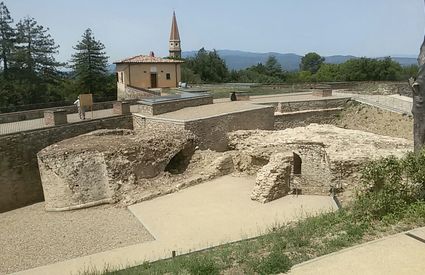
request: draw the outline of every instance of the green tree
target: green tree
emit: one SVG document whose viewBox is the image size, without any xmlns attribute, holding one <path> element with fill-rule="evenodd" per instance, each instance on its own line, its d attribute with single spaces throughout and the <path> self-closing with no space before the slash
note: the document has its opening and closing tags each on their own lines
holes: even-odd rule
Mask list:
<svg viewBox="0 0 425 275">
<path fill-rule="evenodd" d="M 326 59 L 322 57 L 318 54 L 314 52 L 309 52 L 311 53 L 308 53 L 301 59 L 300 68 L 301 71 L 308 71 L 314 74 L 318 71 L 325 60 Z"/>
<path fill-rule="evenodd" d="M 91 29 L 87 29 L 82 36 L 82 40 L 73 48 L 77 51 L 72 56 L 71 63 L 74 70 L 77 88 L 79 93 L 90 93 L 102 96 L 107 96 L 108 94 L 107 82 L 105 82 L 107 75 L 107 67 L 108 57 L 104 51 L 105 47 L 101 42 L 95 39 Z"/>
<path fill-rule="evenodd" d="M 282 67 L 280 63 L 277 60 L 275 56 L 269 56 L 265 64 L 265 73 L 270 76 L 276 77 L 280 77 L 282 74 Z"/>
<path fill-rule="evenodd" d="M 3 1 L 0 4 L 0 58 L 2 62 L 3 66 L 3 74 L 7 80 L 8 74 L 9 63 L 11 59 L 11 53 L 12 53 L 15 41 L 15 33 L 14 28 L 10 25 L 13 23 L 13 19 L 11 18 L 10 13 Z"/>
<path fill-rule="evenodd" d="M 216 50 L 209 52 L 202 48 L 201 48 L 194 57 L 190 58 L 186 60 L 186 66 L 187 72 L 191 71 L 191 74 L 199 76 L 202 82 L 213 83 L 221 83 L 227 81 L 229 77 L 229 72 L 227 67 L 223 59 L 221 59 Z"/>
<path fill-rule="evenodd" d="M 339 72 L 339 64 L 322 64 L 319 70 L 317 71 L 316 76 L 316 80 L 320 82 L 333 81 L 339 81 L 343 80 Z"/>
<path fill-rule="evenodd" d="M 49 93 L 50 87 L 58 84 L 60 77 L 59 68 L 65 64 L 56 61 L 55 56 L 58 52 L 59 46 L 55 44 L 54 40 L 48 33 L 49 29 L 37 24 L 36 20 L 28 17 L 18 22 L 17 27 L 16 39 L 17 42 L 14 53 L 12 66 L 14 71 L 15 84 L 15 88 L 23 98 L 24 103 L 36 103 L 49 101 L 52 96 L 56 98 L 56 96 Z"/>
</svg>

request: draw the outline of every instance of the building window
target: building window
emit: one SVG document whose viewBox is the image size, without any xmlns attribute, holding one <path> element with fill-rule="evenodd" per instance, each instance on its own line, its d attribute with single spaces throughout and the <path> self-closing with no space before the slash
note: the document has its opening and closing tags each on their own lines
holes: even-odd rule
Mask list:
<svg viewBox="0 0 425 275">
<path fill-rule="evenodd" d="M 166 73 L 166 79 L 169 80 L 171 79 L 171 74 L 170 73 Z"/>
</svg>

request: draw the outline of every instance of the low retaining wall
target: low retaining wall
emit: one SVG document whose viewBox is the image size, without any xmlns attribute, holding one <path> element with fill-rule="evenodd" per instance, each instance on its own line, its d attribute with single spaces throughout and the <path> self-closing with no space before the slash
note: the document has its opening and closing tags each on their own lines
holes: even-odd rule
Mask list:
<svg viewBox="0 0 425 275">
<path fill-rule="evenodd" d="M 325 98 L 327 99 L 322 99 L 302 101 L 284 102 L 280 102 L 264 103 L 264 105 L 271 105 L 275 107 L 276 112 L 286 113 L 289 112 L 294 112 L 308 110 L 319 110 L 335 108 L 341 108 L 345 106 L 350 99 L 348 98 Z"/>
<path fill-rule="evenodd" d="M 36 154 L 42 149 L 56 142 L 100 129 L 113 129 L 117 128 L 132 129 L 132 120 L 131 115 L 126 115 L 85 121 L 69 124 L 12 134 L 0 137 L 0 213 L 21 207 L 44 200 L 37 160 Z"/>
<path fill-rule="evenodd" d="M 289 113 L 275 114 L 274 121 L 274 130 L 283 130 L 288 128 L 303 127 L 308 125 L 312 123 L 325 124 L 330 124 L 337 119 L 343 110 L 343 108 L 334 108 L 330 109 L 313 110 L 293 112 Z"/>
<path fill-rule="evenodd" d="M 126 85 L 122 83 L 118 83 L 118 88 L 117 99 L 120 100 L 126 100 L 124 101 L 133 100 L 140 100 L 144 98 L 147 98 L 157 96 L 161 96 L 161 92 L 157 91 L 151 91 L 151 90 L 134 87 L 127 85 L 126 87 Z"/>
<path fill-rule="evenodd" d="M 78 112 L 76 105 L 67 106 L 51 108 L 40 109 L 25 111 L 8 113 L 0 114 L 0 124 L 20 121 L 27 120 L 42 118 L 44 117 L 44 112 L 46 111 L 59 109 L 63 109 L 67 111 L 67 114 L 76 113 Z M 106 102 L 93 103 L 93 110 L 99 110 L 108 109 L 112 108 L 115 101 L 110 101 Z"/>
<path fill-rule="evenodd" d="M 157 115 L 161 114 L 176 111 L 188 107 L 192 107 L 210 104 L 213 104 L 213 97 L 210 95 L 206 96 L 193 98 L 181 99 L 177 100 L 163 101 L 153 102 L 148 102 L 150 103 L 141 102 L 142 105 L 139 106 L 139 112 L 144 115 Z"/>
</svg>

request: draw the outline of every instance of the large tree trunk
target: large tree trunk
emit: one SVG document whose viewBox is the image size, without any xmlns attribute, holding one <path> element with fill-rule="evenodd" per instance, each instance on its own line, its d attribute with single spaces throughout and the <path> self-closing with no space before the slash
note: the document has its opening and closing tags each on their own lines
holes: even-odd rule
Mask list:
<svg viewBox="0 0 425 275">
<path fill-rule="evenodd" d="M 424 104 L 425 96 L 425 37 L 423 42 L 419 53 L 418 61 L 419 69 L 417 79 L 410 79 L 409 81 L 413 91 L 413 102 L 412 113 L 414 117 L 414 151 L 417 152 L 424 146 L 425 142 L 425 102 Z"/>
</svg>

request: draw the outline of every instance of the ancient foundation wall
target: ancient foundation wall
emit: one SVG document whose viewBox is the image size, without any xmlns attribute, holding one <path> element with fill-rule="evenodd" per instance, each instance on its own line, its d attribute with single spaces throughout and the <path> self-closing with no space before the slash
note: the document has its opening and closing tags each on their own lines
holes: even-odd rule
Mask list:
<svg viewBox="0 0 425 275">
<path fill-rule="evenodd" d="M 99 129 L 113 129 L 117 128 L 132 129 L 132 119 L 130 115 L 98 119 L 29 131 L 2 136 L 0 138 L 0 212 L 3 212 L 25 206 L 37 202 L 43 201 L 43 194 L 37 160 L 37 152 L 51 144 L 73 137 Z"/>
<path fill-rule="evenodd" d="M 255 129 L 266 130 L 273 130 L 274 124 L 274 112 L 273 107 L 267 107 L 265 108 L 238 112 L 196 120 L 185 122 L 185 129 L 191 131 L 199 138 L 198 142 L 200 149 L 209 149 L 217 151 L 224 151 L 228 149 L 228 142 L 227 133 L 238 130 L 251 130 Z"/>
<path fill-rule="evenodd" d="M 293 182 L 300 188 L 304 194 L 321 194 L 325 195 L 329 194 L 330 187 L 332 178 L 333 178 L 330 168 L 330 164 L 326 153 L 324 149 L 323 145 L 313 144 L 300 144 L 294 148 L 294 152 L 300 156 L 301 160 L 301 169 L 297 179 Z"/>
<path fill-rule="evenodd" d="M 274 108 L 269 106 L 255 109 L 236 112 L 192 120 L 177 120 L 145 116 L 137 114 L 133 114 L 134 126 L 134 131 L 148 135 L 162 128 L 182 128 L 191 131 L 197 136 L 199 148 L 203 150 L 208 149 L 219 151 L 226 151 L 228 144 L 227 133 L 238 130 L 251 130 L 255 129 L 268 130 L 273 130 L 274 124 Z"/>
<path fill-rule="evenodd" d="M 279 114 L 275 114 L 275 118 L 274 129 L 277 130 L 281 130 L 289 128 L 302 127 L 306 126 L 312 123 L 325 124 L 330 124 L 338 118 L 343 109 L 344 108 L 331 108 L 333 109 L 315 110 L 310 110 Z"/>
<path fill-rule="evenodd" d="M 210 104 L 213 104 L 213 96 L 204 96 L 206 97 L 193 98 L 177 100 L 173 100 L 161 102 L 150 104 L 143 104 L 139 106 L 139 113 L 146 115 L 157 115 L 161 114 L 176 111 L 188 107 L 192 107 Z"/>
</svg>

